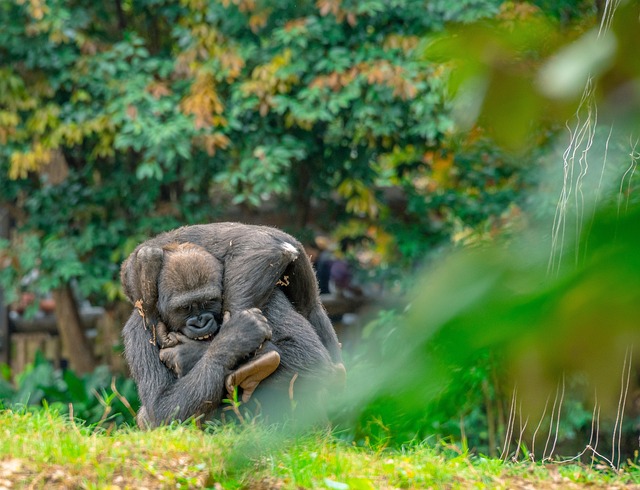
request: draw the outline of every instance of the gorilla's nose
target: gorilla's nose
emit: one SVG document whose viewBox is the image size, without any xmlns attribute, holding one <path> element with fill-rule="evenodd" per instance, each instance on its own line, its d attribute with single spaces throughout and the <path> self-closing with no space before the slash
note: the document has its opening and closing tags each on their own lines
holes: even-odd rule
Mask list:
<svg viewBox="0 0 640 490">
<path fill-rule="evenodd" d="M 203 328 L 209 325 L 212 320 L 214 319 L 214 315 L 211 313 L 205 312 L 207 313 L 202 313 L 196 317 L 192 317 L 188 319 L 186 323 L 188 327 L 199 328 Z"/>
<path fill-rule="evenodd" d="M 197 317 L 200 323 L 200 325 L 204 326 L 208 324 L 213 320 L 214 316 L 212 313 L 203 313 Z"/>
<path fill-rule="evenodd" d="M 197 315 L 195 315 L 188 319 L 187 318 L 186 325 L 181 331 L 188 337 L 197 340 L 204 340 L 209 339 L 217 333 L 219 329 L 219 325 L 213 313 L 209 312 L 202 312 Z"/>
</svg>

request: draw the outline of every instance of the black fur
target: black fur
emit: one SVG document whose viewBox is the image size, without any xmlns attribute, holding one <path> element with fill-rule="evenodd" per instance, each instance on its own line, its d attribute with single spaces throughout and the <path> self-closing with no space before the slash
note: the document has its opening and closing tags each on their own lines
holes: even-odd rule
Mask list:
<svg viewBox="0 0 640 490">
<path fill-rule="evenodd" d="M 232 313 L 255 307 L 262 308 L 266 303 L 279 279 L 284 278 L 283 291 L 296 310 L 311 323 L 335 363 L 342 362 L 340 347 L 336 334 L 320 300 L 317 280 L 310 261 L 301 244 L 289 234 L 271 227 L 226 222 L 201 225 L 186 226 L 157 236 L 140 244 L 122 265 L 121 279 L 125 293 L 132 303 L 142 299 L 144 303 L 157 303 L 158 292 L 152 281 L 143 281 L 145 276 L 143 265 L 149 270 L 148 263 L 156 263 L 156 269 L 151 268 L 151 275 L 157 277 L 162 265 L 162 247 L 174 243 L 193 243 L 204 248 L 224 265 L 224 276 L 223 287 L 224 295 L 223 310 Z M 151 311 L 149 321 L 157 321 L 158 313 Z"/>
<path fill-rule="evenodd" d="M 294 310 L 291 304 L 282 291 L 276 289 L 262 311 L 271 329 L 271 338 L 261 350 L 274 350 L 279 353 L 281 359 L 279 367 L 273 375 L 262 383 L 269 385 L 285 379 L 289 381 L 293 375 L 297 374 L 306 379 L 311 379 L 322 384 L 330 380 L 334 373 L 334 365 L 329 354 L 311 325 L 307 320 Z M 181 375 L 188 373 L 204 355 L 208 348 L 208 341 L 198 341 L 182 338 L 181 343 L 174 347 L 161 350 L 161 357 L 170 358 L 165 352 L 172 351 L 182 351 L 180 359 L 175 360 L 175 364 L 181 364 Z"/>
<path fill-rule="evenodd" d="M 218 407 L 225 394 L 225 377 L 245 358 L 247 353 L 256 351 L 264 341 L 270 338 L 271 330 L 267 322 L 257 308 L 236 313 L 223 323 L 219 332 L 211 342 L 194 342 L 206 347 L 192 370 L 179 378 L 163 364 L 151 329 L 145 328 L 142 318 L 137 311 L 133 312 L 123 330 L 125 357 L 129 365 L 132 377 L 136 380 L 140 399 L 144 408 L 137 419 L 140 425 L 156 426 L 174 420 L 184 420 L 193 416 L 210 414 Z"/>
<path fill-rule="evenodd" d="M 310 262 L 299 242 L 281 231 L 271 228 L 229 223 L 185 227 L 166 233 L 141 244 L 122 265 L 122 280 L 125 291 L 132 303 L 142 299 L 150 328 L 146 328 L 140 314 L 134 311 L 123 331 L 126 358 L 138 388 L 143 407 L 138 422 L 153 426 L 175 419 L 181 420 L 196 415 L 210 415 L 219 405 L 225 393 L 224 382 L 227 375 L 244 362 L 262 345 L 279 353 L 282 361 L 275 373 L 260 384 L 259 391 L 271 386 L 285 386 L 296 373 L 310 384 L 330 385 L 343 374 L 339 345 L 332 326 L 319 300 L 317 284 Z M 223 311 L 230 311 L 231 315 L 211 342 L 195 341 L 183 336 L 178 344 L 159 350 L 154 328 L 161 316 L 171 318 L 171 311 L 163 301 L 170 296 L 171 282 L 157 284 L 163 270 L 163 250 L 173 243 L 197 243 L 224 264 L 223 297 Z M 176 332 L 182 328 L 180 322 L 173 320 L 169 330 Z M 284 278 L 282 290 L 275 286 L 279 278 Z M 175 367 L 179 377 L 162 363 Z M 255 307 L 263 308 L 264 316 Z"/>
</svg>

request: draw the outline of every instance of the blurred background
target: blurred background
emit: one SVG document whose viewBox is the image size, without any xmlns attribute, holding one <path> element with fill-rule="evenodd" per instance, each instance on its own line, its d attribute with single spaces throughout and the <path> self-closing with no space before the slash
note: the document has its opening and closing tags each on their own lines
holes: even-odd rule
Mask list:
<svg viewBox="0 0 640 490">
<path fill-rule="evenodd" d="M 637 55 L 639 6 L 634 1 L 364 0 L 269 1 L 253 0 L 114 0 L 107 2 L 47 0 L 0 0 L 0 398 L 3 404 L 74 404 L 74 415 L 96 424 L 129 422 L 138 401 L 122 358 L 120 331 L 131 310 L 120 289 L 119 266 L 138 243 L 162 231 L 197 222 L 236 221 L 277 226 L 299 238 L 314 261 L 325 305 L 343 344 L 350 379 L 346 393 L 336 394 L 334 419 L 344 438 L 376 447 L 429 439 L 492 456 L 540 461 L 561 456 L 591 458 L 614 468 L 628 460 L 637 463 L 640 426 L 640 376 L 637 347 L 640 334 L 640 237 L 637 181 L 640 61 Z"/>
</svg>

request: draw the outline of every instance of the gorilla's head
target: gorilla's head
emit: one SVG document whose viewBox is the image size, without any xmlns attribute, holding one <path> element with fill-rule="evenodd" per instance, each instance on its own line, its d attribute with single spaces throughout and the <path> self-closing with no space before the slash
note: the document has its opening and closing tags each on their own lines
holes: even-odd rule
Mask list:
<svg viewBox="0 0 640 490">
<path fill-rule="evenodd" d="M 158 278 L 158 310 L 167 327 L 170 332 L 179 332 L 192 339 L 205 340 L 213 337 L 219 330 L 222 320 L 222 294 L 223 266 L 215 257 L 200 246 L 191 243 L 169 244 L 164 247 L 164 262 Z"/>
</svg>

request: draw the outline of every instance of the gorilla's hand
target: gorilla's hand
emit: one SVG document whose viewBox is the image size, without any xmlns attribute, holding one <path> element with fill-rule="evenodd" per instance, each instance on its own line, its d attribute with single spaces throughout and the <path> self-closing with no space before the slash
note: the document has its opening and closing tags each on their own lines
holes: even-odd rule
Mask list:
<svg viewBox="0 0 640 490">
<path fill-rule="evenodd" d="M 221 354 L 224 352 L 228 363 L 227 367 L 232 370 L 240 363 L 244 361 L 261 347 L 264 342 L 271 339 L 272 332 L 267 320 L 258 308 L 251 308 L 231 315 L 226 311 L 220 331 L 212 342 L 216 345 L 216 350 Z"/>
<path fill-rule="evenodd" d="M 160 359 L 165 365 L 179 377 L 188 373 L 203 356 L 209 347 L 210 343 L 201 341 L 193 340 L 180 333 L 174 333 L 175 337 L 178 343 L 172 346 L 163 348 L 159 350 Z"/>
<path fill-rule="evenodd" d="M 215 355 L 228 370 L 232 370 L 251 356 L 261 347 L 263 343 L 271 338 L 271 328 L 259 309 L 254 308 L 243 310 L 232 316 L 225 312 L 223 323 L 219 332 L 211 342 L 194 340 L 180 333 L 172 333 L 167 346 L 159 350 L 160 360 L 179 377 L 185 375 L 206 355 Z"/>
<path fill-rule="evenodd" d="M 171 347 L 175 346 L 180 343 L 179 337 L 179 333 L 169 331 L 165 323 L 161 321 L 158 321 L 154 328 L 155 330 L 156 343 L 160 349 Z"/>
</svg>

